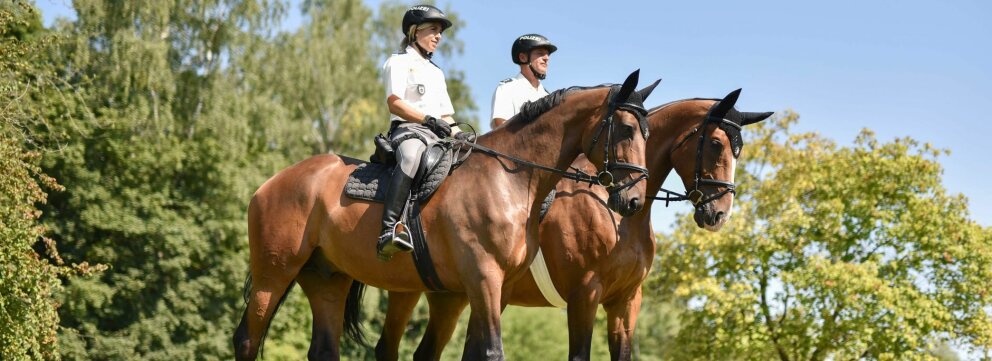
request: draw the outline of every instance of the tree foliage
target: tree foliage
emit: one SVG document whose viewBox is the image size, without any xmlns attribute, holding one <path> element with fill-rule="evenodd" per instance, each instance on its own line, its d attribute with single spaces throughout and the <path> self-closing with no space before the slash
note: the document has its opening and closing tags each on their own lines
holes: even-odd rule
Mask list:
<svg viewBox="0 0 992 361">
<path fill-rule="evenodd" d="M 52 241 L 44 237 L 45 229 L 38 220 L 41 215 L 38 205 L 47 201 L 46 191 L 59 191 L 62 187 L 39 167 L 41 153 L 38 148 L 36 129 L 45 125 L 45 110 L 39 105 L 60 103 L 66 100 L 54 84 L 57 75 L 45 61 L 45 56 L 59 40 L 42 29 L 40 15 L 31 4 L 23 1 L 0 2 L 0 170 L 0 239 L 0 326 L 0 360 L 60 359 L 55 343 L 59 321 L 56 295 L 61 289 L 60 276 L 68 278 L 76 274 L 72 267 L 64 266 Z M 80 264 L 75 269 L 86 270 L 88 265 Z"/>
<path fill-rule="evenodd" d="M 277 140 L 266 126 L 277 125 L 261 96 L 246 90 L 234 73 L 239 50 L 278 15 L 280 8 L 269 2 L 199 1 L 145 3 L 92 0 L 74 2 L 78 20 L 58 30 L 70 39 L 60 65 L 84 98 L 86 122 L 62 131 L 69 140 L 46 158 L 42 165 L 68 189 L 52 197 L 45 219 L 67 260 L 97 262 L 111 267 L 97 276 L 70 281 L 62 297 L 62 354 L 73 359 L 163 359 L 222 358 L 230 353 L 228 331 L 233 328 L 241 281 L 235 278 L 245 270 L 244 205 L 251 192 L 273 169 L 306 155 L 305 145 Z"/>
<path fill-rule="evenodd" d="M 868 130 L 862 131 L 851 146 L 841 147 L 815 134 L 791 134 L 788 129 L 799 118 L 792 112 L 771 125 L 758 126 L 751 131 L 738 174 L 744 173 L 733 219 L 720 233 L 699 232 L 690 219 L 683 217 L 672 235 L 659 237 L 661 262 L 650 286 L 662 296 L 684 301 L 689 307 L 681 319 L 683 324 L 670 355 L 676 359 L 760 359 L 798 360 L 855 359 L 884 360 L 936 359 L 933 349 L 947 342 L 963 342 L 987 353 L 992 346 L 992 296 L 988 291 L 992 277 L 992 233 L 969 220 L 965 197 L 947 194 L 940 182 L 941 169 L 937 159 L 944 152 L 906 137 L 882 143 Z"/>
</svg>

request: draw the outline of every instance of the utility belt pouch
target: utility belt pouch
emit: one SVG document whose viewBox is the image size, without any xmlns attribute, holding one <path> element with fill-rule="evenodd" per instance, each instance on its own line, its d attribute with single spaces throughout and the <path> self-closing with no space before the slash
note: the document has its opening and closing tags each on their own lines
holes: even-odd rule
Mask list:
<svg viewBox="0 0 992 361">
<path fill-rule="evenodd" d="M 375 149 L 373 154 L 369 157 L 372 163 L 378 163 L 388 165 L 395 165 L 396 161 L 394 149 L 389 138 L 382 134 L 378 134 L 374 138 Z"/>
</svg>

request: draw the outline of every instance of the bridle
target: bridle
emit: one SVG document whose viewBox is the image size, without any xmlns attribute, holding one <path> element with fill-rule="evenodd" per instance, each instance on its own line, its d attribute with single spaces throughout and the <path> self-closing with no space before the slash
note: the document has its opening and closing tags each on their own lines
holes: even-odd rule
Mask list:
<svg viewBox="0 0 992 361">
<path fill-rule="evenodd" d="M 608 131 L 606 140 L 603 144 L 604 152 L 604 159 L 603 170 L 596 175 L 597 183 L 607 188 L 608 192 L 612 194 L 633 186 L 641 180 L 648 178 L 648 170 L 644 167 L 625 162 L 618 162 L 612 151 L 614 123 L 613 115 L 617 109 L 629 111 L 637 117 L 642 136 L 647 139 L 648 135 L 646 118 L 647 112 L 643 107 L 630 103 L 617 104 L 616 96 L 610 96 L 609 104 L 601 122 L 599 128 L 590 145 L 589 152 L 594 148 L 604 130 Z M 623 169 L 642 174 L 619 186 L 614 183 L 615 179 L 611 171 Z"/>
<path fill-rule="evenodd" d="M 504 158 L 519 164 L 558 174 L 564 178 L 592 185 L 600 185 L 605 187 L 609 193 L 613 194 L 633 186 L 641 180 L 648 178 L 648 169 L 635 164 L 616 161 L 616 156 L 612 150 L 614 122 L 613 114 L 619 109 L 631 112 L 638 118 L 642 136 L 648 137 L 646 117 L 647 111 L 641 106 L 631 103 L 622 103 L 618 104 L 616 88 L 612 88 L 607 98 L 608 105 L 597 132 L 590 145 L 589 149 L 590 153 L 597 143 L 604 130 L 608 131 L 606 140 L 603 144 L 604 154 L 604 165 L 602 171 L 593 176 L 573 167 L 571 172 L 551 167 L 544 166 L 536 163 L 501 153 L 490 148 L 471 142 L 459 140 L 453 140 L 456 144 L 468 146 L 471 153 L 472 148 L 498 158 Z M 612 172 L 618 169 L 624 169 L 640 173 L 640 176 L 620 185 L 614 183 L 615 178 Z M 462 159 L 467 159 L 467 153 Z"/>
<path fill-rule="evenodd" d="M 730 127 L 738 132 L 741 132 L 741 125 L 721 117 L 718 117 L 708 114 L 699 126 L 695 128 L 672 148 L 672 154 L 683 145 L 694 135 L 702 130 L 697 147 L 696 161 L 695 165 L 694 176 L 693 189 L 687 189 L 685 195 L 662 188 L 661 191 L 665 192 L 667 196 L 661 197 L 653 197 L 653 199 L 666 201 L 666 206 L 672 201 L 678 201 L 687 200 L 691 202 L 696 209 L 720 198 L 729 193 L 736 195 L 736 183 L 713 179 L 704 179 L 702 173 L 702 166 L 704 151 L 705 141 L 707 137 L 705 130 L 708 125 L 714 124 L 719 128 Z M 707 186 L 712 187 L 723 187 L 723 190 L 707 198 L 704 198 L 705 194 L 700 189 Z M 734 154 L 735 159 L 738 155 Z"/>
</svg>

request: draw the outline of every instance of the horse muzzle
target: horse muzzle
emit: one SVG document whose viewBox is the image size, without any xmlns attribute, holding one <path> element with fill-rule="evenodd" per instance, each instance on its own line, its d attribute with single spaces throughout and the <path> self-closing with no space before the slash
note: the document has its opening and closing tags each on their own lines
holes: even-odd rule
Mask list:
<svg viewBox="0 0 992 361">
<path fill-rule="evenodd" d="M 729 216 L 726 212 L 717 210 L 710 204 L 706 204 L 696 207 L 693 218 L 699 228 L 702 228 L 714 232 L 719 231 L 726 222 Z"/>
<path fill-rule="evenodd" d="M 610 209 L 624 217 L 630 216 L 642 210 L 644 203 L 643 197 L 635 192 L 630 192 L 629 189 L 611 193 L 609 197 L 608 204 Z"/>
</svg>

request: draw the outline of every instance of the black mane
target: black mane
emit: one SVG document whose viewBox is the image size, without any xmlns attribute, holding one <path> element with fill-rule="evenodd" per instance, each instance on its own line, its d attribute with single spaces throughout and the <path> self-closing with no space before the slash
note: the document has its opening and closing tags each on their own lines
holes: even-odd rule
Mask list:
<svg viewBox="0 0 992 361">
<path fill-rule="evenodd" d="M 557 106 L 562 102 L 567 94 L 575 91 L 592 89 L 610 86 L 611 87 L 617 87 L 616 85 L 610 84 L 595 86 L 575 86 L 567 88 L 559 89 L 537 100 L 524 103 L 521 107 L 520 112 L 509 119 L 508 122 L 514 122 L 529 123 L 548 111 Z"/>
</svg>

